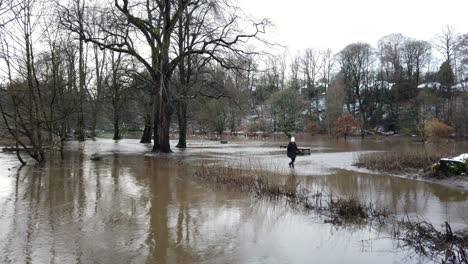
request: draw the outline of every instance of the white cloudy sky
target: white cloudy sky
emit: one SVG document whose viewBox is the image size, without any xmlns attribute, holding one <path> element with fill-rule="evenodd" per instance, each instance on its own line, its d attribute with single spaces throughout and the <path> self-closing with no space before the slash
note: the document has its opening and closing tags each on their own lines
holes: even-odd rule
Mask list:
<svg viewBox="0 0 468 264">
<path fill-rule="evenodd" d="M 375 45 L 380 37 L 392 33 L 401 33 L 410 37 L 431 41 L 438 32 L 446 25 L 453 25 L 456 31 L 468 33 L 468 0 L 338 0 L 238 0 L 240 7 L 247 13 L 257 18 L 270 18 L 275 25 L 274 32 L 269 33 L 271 38 L 287 46 L 290 54 L 294 54 L 298 51 L 309 47 L 318 48 L 331 48 L 335 51 L 338 51 L 351 42 L 363 41 Z"/>
</svg>

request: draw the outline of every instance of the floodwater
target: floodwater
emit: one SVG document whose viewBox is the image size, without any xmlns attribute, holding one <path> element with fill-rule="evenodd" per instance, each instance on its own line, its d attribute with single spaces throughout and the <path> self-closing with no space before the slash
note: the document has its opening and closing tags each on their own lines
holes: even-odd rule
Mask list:
<svg viewBox="0 0 468 264">
<path fill-rule="evenodd" d="M 296 182 L 312 191 L 319 191 L 339 196 L 355 197 L 402 216 L 418 216 L 439 225 L 448 220 L 454 228 L 465 228 L 468 224 L 468 190 L 357 169 L 352 165 L 358 153 L 365 151 L 380 151 L 400 147 L 419 148 L 414 143 L 376 142 L 340 142 L 317 139 L 299 139 L 299 145 L 311 147 L 312 155 L 298 157 L 295 170 L 288 169 L 285 150 L 278 147 L 286 142 L 239 140 L 229 144 L 198 140 L 189 142 L 189 149 L 168 155 L 150 155 L 151 146 L 139 144 L 137 140 L 122 140 L 118 142 L 101 139 L 84 143 L 70 142 L 65 160 L 50 162 L 42 166 L 26 166 L 20 169 L 14 155 L 0 153 L 0 263 L 377 263 L 425 263 L 429 260 L 417 256 L 412 250 L 399 247 L 397 242 L 391 239 L 391 230 L 380 230 L 366 226 L 335 226 L 324 223 L 324 219 L 313 213 L 296 210 L 284 204 L 255 198 L 232 190 L 220 190 L 190 179 L 195 165 L 206 163 L 253 168 L 282 173 L 287 180 Z M 103 159 L 95 161 L 89 160 L 93 154 L 99 154 Z"/>
</svg>

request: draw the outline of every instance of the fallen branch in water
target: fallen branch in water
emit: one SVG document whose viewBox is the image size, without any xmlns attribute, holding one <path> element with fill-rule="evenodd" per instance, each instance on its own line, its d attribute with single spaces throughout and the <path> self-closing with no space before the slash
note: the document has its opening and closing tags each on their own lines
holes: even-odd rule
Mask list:
<svg viewBox="0 0 468 264">
<path fill-rule="evenodd" d="M 403 220 L 398 223 L 398 229 L 394 235 L 396 239 L 404 242 L 404 246 L 414 248 L 416 252 L 423 256 L 430 257 L 443 263 L 449 263 L 456 264 L 460 263 L 468 264 L 468 251 L 468 234 L 461 232 L 453 232 L 451 226 L 445 221 L 445 232 L 437 230 L 431 223 L 424 221 L 415 222 L 408 220 Z M 402 235 L 400 229 L 404 230 Z"/>
</svg>

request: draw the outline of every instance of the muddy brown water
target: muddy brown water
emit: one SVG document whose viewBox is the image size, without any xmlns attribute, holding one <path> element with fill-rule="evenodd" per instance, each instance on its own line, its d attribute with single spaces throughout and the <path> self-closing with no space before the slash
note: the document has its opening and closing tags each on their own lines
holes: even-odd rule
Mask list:
<svg viewBox="0 0 468 264">
<path fill-rule="evenodd" d="M 468 222 L 468 193 L 465 189 L 366 171 L 352 166 L 357 155 L 363 151 L 378 151 L 396 148 L 421 148 L 413 142 L 377 141 L 361 142 L 352 140 L 347 143 L 318 139 L 299 139 L 299 144 L 312 148 L 312 155 L 299 157 L 294 171 L 289 169 L 284 151 L 279 148 L 281 141 L 254 141 L 238 140 L 228 144 L 199 140 L 189 141 L 189 149 L 168 155 L 150 155 L 151 146 L 139 144 L 137 140 L 122 140 L 117 142 L 102 139 L 83 143 L 69 142 L 66 160 L 50 162 L 42 166 L 27 166 L 20 169 L 14 155 L 0 153 L 0 263 L 377 263 L 425 263 L 430 260 L 419 257 L 409 249 L 403 249 L 391 238 L 391 230 L 378 230 L 364 226 L 339 227 L 324 223 L 321 216 L 295 210 L 281 203 L 257 199 L 233 190 L 219 190 L 189 179 L 195 165 L 206 163 L 254 168 L 281 173 L 287 179 L 310 189 L 339 196 L 355 197 L 400 215 L 418 216 L 439 225 L 448 220 L 455 228 L 465 228 Z M 93 161 L 89 158 L 98 152 L 102 160 Z M 450 146 L 463 151 L 464 144 Z"/>
</svg>

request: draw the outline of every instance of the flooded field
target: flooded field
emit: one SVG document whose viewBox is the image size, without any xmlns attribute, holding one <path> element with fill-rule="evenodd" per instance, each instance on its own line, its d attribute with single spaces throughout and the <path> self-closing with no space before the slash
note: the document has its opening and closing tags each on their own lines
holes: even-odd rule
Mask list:
<svg viewBox="0 0 468 264">
<path fill-rule="evenodd" d="M 456 230 L 468 226 L 468 190 L 368 171 L 353 166 L 356 156 L 363 151 L 379 151 L 397 148 L 420 148 L 418 144 L 410 142 L 369 142 L 351 141 L 347 143 L 317 139 L 299 140 L 299 145 L 311 147 L 312 155 L 298 157 L 295 170 L 288 169 L 285 150 L 278 147 L 286 142 L 240 140 L 227 144 L 211 141 L 189 141 L 189 148 L 169 155 L 150 155 L 151 146 L 139 144 L 137 140 L 122 140 L 118 142 L 102 139 L 84 143 L 70 142 L 65 161 L 54 161 L 41 166 L 27 166 L 20 169 L 14 155 L 0 153 L 0 263 L 377 263 L 428 263 L 427 259 L 419 257 L 411 250 L 402 248 L 391 237 L 391 230 L 378 230 L 364 226 L 335 226 L 325 223 L 320 216 L 295 210 L 283 204 L 256 198 L 235 191 L 215 189 L 199 183 L 190 178 L 195 166 L 205 163 L 259 169 L 282 174 L 285 180 L 293 181 L 309 189 L 339 196 L 354 197 L 387 209 L 400 216 L 410 215 L 427 219 L 437 226 L 448 220 Z M 97 154 L 101 156 L 101 160 L 91 161 L 91 156 Z M 463 151 L 463 143 L 453 146 Z"/>
</svg>

